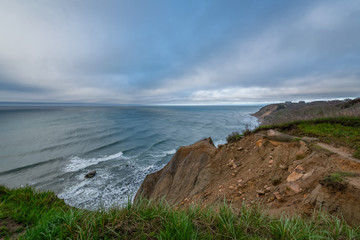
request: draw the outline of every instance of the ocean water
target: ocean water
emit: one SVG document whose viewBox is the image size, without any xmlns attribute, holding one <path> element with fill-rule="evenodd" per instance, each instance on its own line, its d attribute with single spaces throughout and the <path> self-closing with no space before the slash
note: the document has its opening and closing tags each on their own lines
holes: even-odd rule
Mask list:
<svg viewBox="0 0 360 240">
<path fill-rule="evenodd" d="M 244 130 L 247 126 L 253 129 L 257 124 L 257 119 L 249 115 L 257 111 L 262 106 L 208 106 L 146 107 L 62 107 L 0 107 L 0 184 L 10 187 L 29 185 L 37 189 L 54 191 L 61 198 L 70 205 L 82 208 L 91 209 L 121 205 L 132 199 L 147 174 L 157 171 L 167 164 L 173 155 L 180 146 L 188 145 L 207 137 L 211 137 L 216 145 L 226 142 L 227 135 L 232 132 Z M 94 170 L 98 172 L 92 180 L 84 178 L 85 174 Z"/>
</svg>

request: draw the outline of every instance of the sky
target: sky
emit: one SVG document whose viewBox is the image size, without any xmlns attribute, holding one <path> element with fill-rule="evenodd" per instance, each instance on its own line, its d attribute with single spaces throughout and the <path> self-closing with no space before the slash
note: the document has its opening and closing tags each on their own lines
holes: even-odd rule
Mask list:
<svg viewBox="0 0 360 240">
<path fill-rule="evenodd" d="M 360 0 L 305 0 L 299 1 L 271 0 L 180 0 L 113 0 L 0 0 L 0 102 L 43 102 L 137 104 L 231 104 L 321 99 L 352 98 L 360 96 Z"/>
</svg>

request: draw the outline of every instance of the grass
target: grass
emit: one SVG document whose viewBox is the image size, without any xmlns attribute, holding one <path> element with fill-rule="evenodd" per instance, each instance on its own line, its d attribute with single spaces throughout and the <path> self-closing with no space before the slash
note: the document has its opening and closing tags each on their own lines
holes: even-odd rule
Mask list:
<svg viewBox="0 0 360 240">
<path fill-rule="evenodd" d="M 356 177 L 360 176 L 360 174 L 359 173 L 349 172 L 334 172 L 323 179 L 332 182 L 336 182 L 340 183 L 343 182 L 345 177 Z"/>
<path fill-rule="evenodd" d="M 244 135 L 239 133 L 240 132 L 233 132 L 227 136 L 227 142 L 230 143 L 238 141 L 244 137 Z"/>
<path fill-rule="evenodd" d="M 342 191 L 347 188 L 347 184 L 345 180 L 344 182 L 344 178 L 349 177 L 356 177 L 360 176 L 360 174 L 359 173 L 349 172 L 335 172 L 325 177 L 321 180 L 320 179 L 319 183 L 326 186 L 331 189 L 334 189 L 338 191 Z"/>
<path fill-rule="evenodd" d="M 50 192 L 38 193 L 29 187 L 11 190 L 0 186 L 0 222 L 10 218 L 25 226 L 25 233 L 19 237 L 23 239 L 360 239 L 360 227 L 352 228 L 340 219 L 321 213 L 315 214 L 310 220 L 297 217 L 289 218 L 285 217 L 277 218 L 270 217 L 261 213 L 260 207 L 248 207 L 244 205 L 237 213 L 229 206 L 224 204 L 218 207 L 209 207 L 203 208 L 197 205 L 182 209 L 178 209 L 170 206 L 164 202 L 154 203 L 143 199 L 133 204 L 129 203 L 126 207 L 106 210 L 90 211 L 68 207 L 63 201 L 56 198 L 55 194 Z"/>
<path fill-rule="evenodd" d="M 245 136 L 251 135 L 252 133 L 252 131 L 248 129 L 250 128 L 247 126 L 246 125 L 246 129 L 241 132 L 243 133 L 236 132 L 232 132 L 232 133 L 228 135 L 227 139 L 227 143 L 230 143 L 235 142 L 240 140 Z"/>
<path fill-rule="evenodd" d="M 304 136 L 316 137 L 325 142 L 330 143 L 335 143 L 339 145 L 346 146 L 354 149 L 355 151 L 353 157 L 360 159 L 360 117 L 334 117 L 332 118 L 323 118 L 310 120 L 296 121 L 282 124 L 261 126 L 254 130 L 253 133 L 261 130 L 276 129 L 280 131 L 288 132 L 295 135 Z"/>
</svg>

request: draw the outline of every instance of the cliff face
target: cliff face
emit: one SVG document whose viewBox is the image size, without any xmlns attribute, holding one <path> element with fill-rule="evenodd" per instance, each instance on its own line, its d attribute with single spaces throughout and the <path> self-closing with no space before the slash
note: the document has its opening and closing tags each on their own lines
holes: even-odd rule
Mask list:
<svg viewBox="0 0 360 240">
<path fill-rule="evenodd" d="M 332 214 L 341 215 L 351 224 L 360 224 L 360 205 L 356 204 L 360 201 L 360 163 L 343 157 L 337 154 L 315 148 L 312 143 L 307 143 L 303 141 L 275 141 L 268 137 L 266 132 L 262 132 L 255 135 L 248 136 L 237 142 L 225 145 L 219 148 L 214 147 L 210 138 L 198 142 L 190 146 L 181 147 L 166 166 L 161 170 L 147 176 L 136 194 L 135 201 L 141 196 L 149 199 L 158 200 L 163 198 L 172 205 L 185 206 L 195 202 L 207 205 L 224 201 L 224 197 L 235 208 L 240 208 L 244 202 L 248 204 L 255 204 L 260 202 L 266 205 L 270 214 L 279 214 L 285 212 L 292 214 L 311 214 L 314 208 L 320 207 Z M 342 175 L 340 187 L 330 181 L 323 180 L 335 172 L 352 173 Z"/>
<path fill-rule="evenodd" d="M 174 204 L 178 203 L 184 199 L 184 196 L 193 196 L 203 191 L 210 182 L 214 174 L 213 170 L 209 167 L 214 159 L 214 155 L 217 150 L 210 137 L 198 142 L 190 146 L 181 147 L 175 154 L 169 163 L 164 168 L 157 172 L 148 175 L 142 184 L 135 197 L 135 201 L 141 196 L 150 199 L 160 200 L 161 198 L 165 197 L 170 204 Z"/>
</svg>

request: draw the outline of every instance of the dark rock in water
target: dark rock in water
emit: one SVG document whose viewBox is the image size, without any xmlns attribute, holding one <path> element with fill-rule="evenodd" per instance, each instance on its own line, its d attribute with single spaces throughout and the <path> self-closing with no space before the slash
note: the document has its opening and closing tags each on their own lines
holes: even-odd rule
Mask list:
<svg viewBox="0 0 360 240">
<path fill-rule="evenodd" d="M 96 175 L 96 171 L 94 171 L 87 173 L 85 176 L 85 178 L 92 178 Z"/>
</svg>

